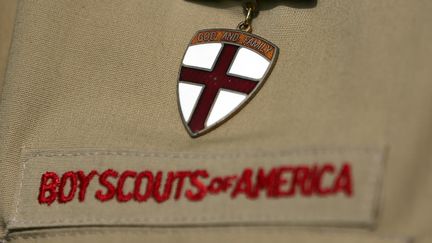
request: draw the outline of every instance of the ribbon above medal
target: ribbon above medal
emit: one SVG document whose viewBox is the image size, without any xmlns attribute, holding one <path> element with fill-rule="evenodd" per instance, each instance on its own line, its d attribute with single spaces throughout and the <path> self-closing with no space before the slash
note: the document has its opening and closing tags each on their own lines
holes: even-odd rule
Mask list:
<svg viewBox="0 0 432 243">
<path fill-rule="evenodd" d="M 278 47 L 267 40 L 252 33 L 252 19 L 258 15 L 258 6 L 256 2 L 248 2 L 244 4 L 245 20 L 239 23 L 236 29 L 207 29 L 198 31 L 191 40 L 183 57 L 179 74 L 177 92 L 180 114 L 185 127 L 191 137 L 198 137 L 214 129 L 232 117 L 246 105 L 256 94 L 263 85 L 265 80 L 269 75 L 277 59 L 279 51 Z"/>
</svg>

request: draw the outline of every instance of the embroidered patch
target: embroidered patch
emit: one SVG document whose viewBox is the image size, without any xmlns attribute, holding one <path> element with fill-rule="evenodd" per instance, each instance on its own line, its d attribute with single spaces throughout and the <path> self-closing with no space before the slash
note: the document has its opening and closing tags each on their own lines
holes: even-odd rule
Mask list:
<svg viewBox="0 0 432 243">
<path fill-rule="evenodd" d="M 379 181 L 382 169 L 383 149 L 313 150 L 240 154 L 194 153 L 156 153 L 146 152 L 91 150 L 83 149 L 62 151 L 28 151 L 23 154 L 23 175 L 17 198 L 16 214 L 8 223 L 8 228 L 79 225 L 137 225 L 150 224 L 154 225 L 223 224 L 272 224 L 279 223 L 299 225 L 371 226 L 374 222 L 378 203 Z"/>
</svg>

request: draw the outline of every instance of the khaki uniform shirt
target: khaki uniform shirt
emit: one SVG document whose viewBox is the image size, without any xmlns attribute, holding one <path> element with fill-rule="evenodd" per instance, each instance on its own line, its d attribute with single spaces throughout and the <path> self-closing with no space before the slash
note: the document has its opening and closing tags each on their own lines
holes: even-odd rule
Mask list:
<svg viewBox="0 0 432 243">
<path fill-rule="evenodd" d="M 2 82 L 0 112 L 0 238 L 7 242 L 222 242 L 374 242 L 379 243 L 432 242 L 432 152 L 432 27 L 432 4 L 428 1 L 361 1 L 321 0 L 296 4 L 289 1 L 265 1 L 258 17 L 253 21 L 254 33 L 267 39 L 281 48 L 278 61 L 262 89 L 244 109 L 217 129 L 199 138 L 191 138 L 183 127 L 178 110 L 176 93 L 179 68 L 187 44 L 197 30 L 212 28 L 234 28 L 244 17 L 239 2 L 174 1 L 22 0 L 16 4 L 17 14 L 13 17 L 15 1 L 3 0 L 0 5 L 1 25 Z"/>
</svg>

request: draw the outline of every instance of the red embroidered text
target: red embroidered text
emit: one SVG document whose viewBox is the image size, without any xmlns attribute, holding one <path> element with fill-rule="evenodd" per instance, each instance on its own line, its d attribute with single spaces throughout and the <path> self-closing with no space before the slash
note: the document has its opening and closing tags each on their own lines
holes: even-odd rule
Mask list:
<svg viewBox="0 0 432 243">
<path fill-rule="evenodd" d="M 153 171 L 149 170 L 137 171 L 132 170 L 120 171 L 109 169 L 102 171 L 93 170 L 89 171 L 70 171 L 60 174 L 50 171 L 42 174 L 38 200 L 40 204 L 51 204 L 56 201 L 63 204 L 73 201 L 83 202 L 90 192 L 100 203 L 114 199 L 120 202 L 126 202 L 130 201 L 145 202 L 151 199 L 159 203 L 169 200 L 179 200 L 200 201 L 209 196 L 227 195 L 233 199 L 240 197 L 245 197 L 249 199 L 256 199 L 261 197 L 272 198 L 286 198 L 300 196 L 304 197 L 321 196 L 334 196 L 341 194 L 349 197 L 353 196 L 353 188 L 351 166 L 348 162 L 337 168 L 333 164 L 327 163 L 322 165 L 277 166 L 269 169 L 259 168 L 245 168 L 241 173 L 223 176 L 214 176 L 208 171 L 204 169 L 175 171 Z"/>
</svg>

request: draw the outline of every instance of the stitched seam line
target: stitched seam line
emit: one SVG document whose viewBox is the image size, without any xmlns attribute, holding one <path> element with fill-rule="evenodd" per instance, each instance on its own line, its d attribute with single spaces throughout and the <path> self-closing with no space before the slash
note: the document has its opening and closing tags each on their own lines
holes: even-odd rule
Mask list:
<svg viewBox="0 0 432 243">
<path fill-rule="evenodd" d="M 33 232 L 10 236 L 10 239 L 29 238 L 35 239 L 48 238 L 76 235 L 105 235 L 108 231 L 108 233 L 137 234 L 145 235 L 154 234 L 169 234 L 173 236 L 180 235 L 192 235 L 193 232 L 204 233 L 210 233 L 208 234 L 216 233 L 219 235 L 233 235 L 241 232 L 243 233 L 251 231 L 243 228 L 230 228 L 196 228 L 188 230 L 174 228 L 161 230 L 148 228 L 136 230 L 137 229 L 123 228 L 118 228 L 102 229 L 104 228 L 87 229 L 82 231 L 72 230 L 56 232 Z M 327 237 L 347 237 L 347 239 L 362 239 L 366 240 L 371 239 L 377 239 L 387 241 L 403 243 L 413 242 L 413 238 L 405 236 L 370 235 L 365 233 L 339 232 L 333 229 L 325 229 L 325 231 L 321 230 L 308 230 L 307 233 L 318 234 Z M 289 234 L 292 230 L 288 230 L 285 228 L 259 228 L 259 234 Z M 306 234 L 303 228 L 302 234 Z"/>
<path fill-rule="evenodd" d="M 19 190 L 16 197 L 16 204 L 14 217 L 12 218 L 11 223 L 13 223 L 17 222 L 16 219 L 18 215 L 19 211 L 19 208 L 21 200 L 21 196 L 23 184 L 25 171 L 26 165 L 29 159 L 30 158 L 28 158 L 23 161 L 23 162 L 21 174 L 21 180 L 19 186 Z M 10 224 L 9 222 L 8 224 Z"/>
<path fill-rule="evenodd" d="M 217 153 L 208 152 L 202 153 L 165 152 L 141 152 L 130 150 L 120 150 L 114 151 L 110 150 L 88 149 L 81 149 L 88 151 L 84 152 L 78 150 L 80 149 L 70 150 L 73 152 L 56 152 L 56 150 L 35 151 L 24 152 L 24 156 L 29 157 L 66 157 L 83 156 L 106 155 L 129 156 L 145 157 L 168 158 L 183 158 L 187 159 L 198 158 L 210 158 L 214 159 L 219 158 L 224 158 L 261 157 L 265 158 L 270 157 L 280 157 L 298 155 L 310 155 L 314 154 L 318 155 L 327 154 L 359 153 L 364 154 L 381 154 L 382 149 L 363 148 L 343 149 L 320 149 L 312 148 L 310 149 L 304 149 L 269 152 L 255 152 Z"/>
</svg>

